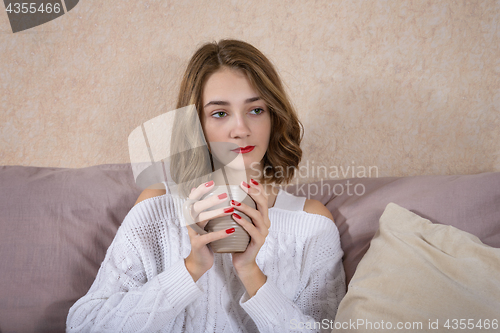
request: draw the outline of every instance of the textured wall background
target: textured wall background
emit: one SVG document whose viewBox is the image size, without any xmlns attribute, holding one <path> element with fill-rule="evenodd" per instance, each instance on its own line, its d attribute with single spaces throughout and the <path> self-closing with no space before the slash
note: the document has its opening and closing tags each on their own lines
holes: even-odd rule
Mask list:
<svg viewBox="0 0 500 333">
<path fill-rule="evenodd" d="M 203 42 L 225 38 L 243 39 L 258 47 L 276 64 L 305 128 L 303 165 L 327 167 L 330 175 L 337 170 L 340 178 L 351 177 L 353 167 L 358 177 L 372 165 L 372 176 L 475 173 L 500 170 L 500 2 L 488 0 L 470 1 L 273 1 L 271 5 L 266 1 L 164 1 L 82 0 L 74 9 L 58 19 L 24 32 L 12 34 L 5 11 L 0 11 L 0 165 L 79 167 L 108 163 L 129 163 L 127 140 L 129 133 L 143 122 L 174 108 L 180 77 L 191 55 Z"/>
</svg>

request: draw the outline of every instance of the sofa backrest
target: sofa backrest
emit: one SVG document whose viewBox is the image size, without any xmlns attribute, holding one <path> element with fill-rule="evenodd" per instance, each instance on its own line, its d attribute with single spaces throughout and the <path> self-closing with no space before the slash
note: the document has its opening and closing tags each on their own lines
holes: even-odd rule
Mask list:
<svg viewBox="0 0 500 333">
<path fill-rule="evenodd" d="M 12 166 L 0 166 L 0 332 L 64 332 L 67 313 L 72 304 L 89 289 L 104 257 L 105 253 L 122 221 L 135 202 L 141 191 L 135 184 L 130 166 L 126 163 L 77 169 L 47 168 Z M 430 176 L 395 178 L 366 178 L 337 180 L 287 187 L 287 191 L 319 200 L 332 212 L 340 233 L 347 279 L 351 278 L 378 227 L 378 221 L 386 205 L 391 201 L 437 223 L 449 224 L 478 236 L 485 244 L 500 248 L 500 172 L 476 175 L 452 176 Z"/>
</svg>

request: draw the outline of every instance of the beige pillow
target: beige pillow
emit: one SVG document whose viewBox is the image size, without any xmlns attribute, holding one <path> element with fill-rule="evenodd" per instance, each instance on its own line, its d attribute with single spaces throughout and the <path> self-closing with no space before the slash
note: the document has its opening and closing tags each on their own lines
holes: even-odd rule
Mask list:
<svg viewBox="0 0 500 333">
<path fill-rule="evenodd" d="M 500 317 L 500 249 L 490 247 L 484 244 L 475 236 L 450 226 L 435 224 L 393 203 L 389 203 L 380 219 L 380 227 L 371 242 L 369 249 L 359 264 L 344 299 L 340 303 L 332 332 L 378 332 L 391 331 L 447 332 L 458 330 L 469 332 L 498 332 Z"/>
</svg>

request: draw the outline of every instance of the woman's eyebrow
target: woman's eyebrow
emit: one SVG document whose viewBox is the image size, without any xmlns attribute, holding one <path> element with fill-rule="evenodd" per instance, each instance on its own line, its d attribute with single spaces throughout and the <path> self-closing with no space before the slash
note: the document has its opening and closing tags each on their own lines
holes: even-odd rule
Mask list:
<svg viewBox="0 0 500 333">
<path fill-rule="evenodd" d="M 217 101 L 211 101 L 207 103 L 204 107 L 206 107 L 210 105 L 221 105 L 225 106 L 230 105 L 230 103 L 226 101 L 219 101 L 215 100 Z M 257 96 L 255 97 L 249 98 L 245 100 L 245 104 L 251 103 L 257 101 L 261 99 L 261 98 Z"/>
</svg>

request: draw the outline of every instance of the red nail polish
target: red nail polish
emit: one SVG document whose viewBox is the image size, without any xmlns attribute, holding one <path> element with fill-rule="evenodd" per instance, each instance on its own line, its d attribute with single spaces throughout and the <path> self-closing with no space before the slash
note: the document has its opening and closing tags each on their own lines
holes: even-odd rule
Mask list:
<svg viewBox="0 0 500 333">
<path fill-rule="evenodd" d="M 204 186 L 208 187 L 212 186 L 214 183 L 214 181 L 210 181 L 204 184 L 206 185 Z"/>
<path fill-rule="evenodd" d="M 234 200 L 231 200 L 231 205 L 237 206 L 241 206 L 241 203 L 238 202 Z"/>
<path fill-rule="evenodd" d="M 218 198 L 221 200 L 227 198 L 227 193 L 223 193 L 219 195 L 218 194 Z"/>
<path fill-rule="evenodd" d="M 244 186 L 248 188 L 250 188 L 250 185 L 243 181 L 242 183 L 243 185 Z"/>
<path fill-rule="evenodd" d="M 255 185 L 259 185 L 259 183 L 253 179 L 251 179 L 251 182 Z"/>
<path fill-rule="evenodd" d="M 231 229 L 226 229 L 226 233 L 229 234 L 234 233 L 235 232 L 235 228 L 229 228 Z"/>
<path fill-rule="evenodd" d="M 234 213 L 233 216 L 238 219 L 241 219 L 241 216 L 237 215 L 239 214 Z"/>
<path fill-rule="evenodd" d="M 232 207 L 228 208 L 226 208 L 224 209 L 224 213 L 232 213 L 234 210 L 234 208 Z"/>
</svg>

